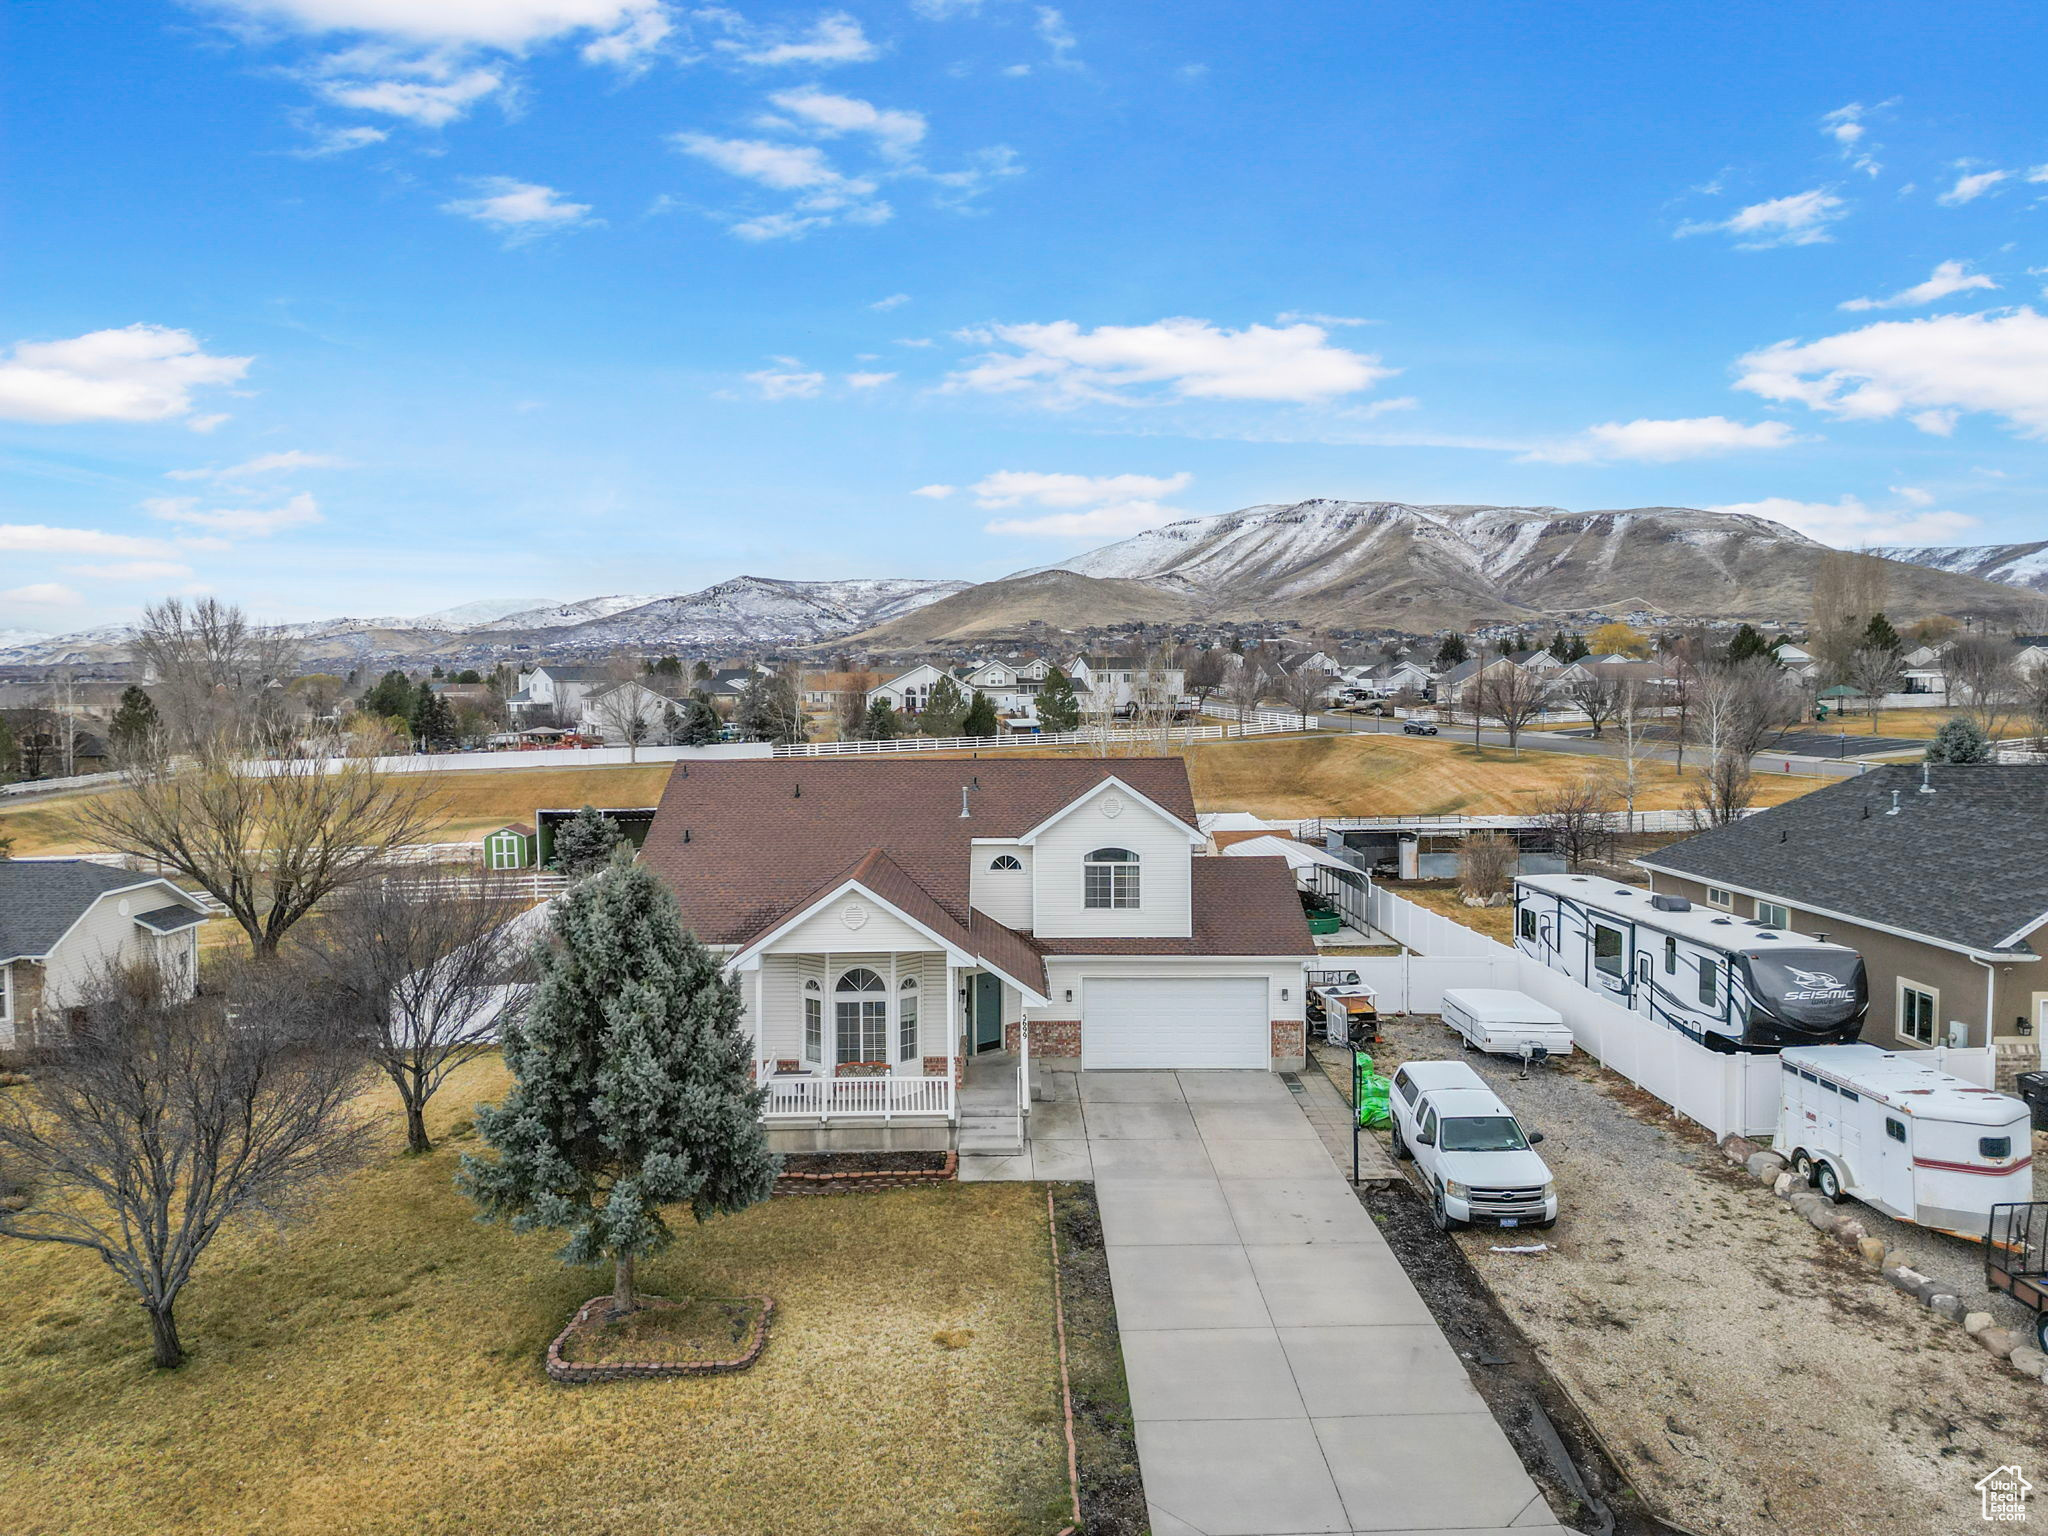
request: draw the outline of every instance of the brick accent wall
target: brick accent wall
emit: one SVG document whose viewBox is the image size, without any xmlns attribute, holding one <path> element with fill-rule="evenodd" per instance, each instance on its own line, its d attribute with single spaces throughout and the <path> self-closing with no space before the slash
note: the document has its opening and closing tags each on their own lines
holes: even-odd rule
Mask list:
<svg viewBox="0 0 2048 1536">
<path fill-rule="evenodd" d="M 1271 1055 L 1275 1058 L 1299 1058 L 1305 1056 L 1305 1027 L 1302 1020 L 1271 1020 Z"/>
<path fill-rule="evenodd" d="M 1031 1049 L 1034 1057 L 1078 1058 L 1081 1053 L 1081 1023 L 1077 1020 L 1036 1020 L 1032 1022 Z M 1015 1020 L 1005 1025 L 1005 1048 L 1013 1053 L 1019 1049 L 1019 1025 Z"/>
<path fill-rule="evenodd" d="M 922 1071 L 925 1076 L 943 1078 L 947 1073 L 947 1057 L 943 1055 L 928 1055 L 922 1058 Z M 957 1055 L 953 1060 L 953 1077 L 956 1087 L 964 1082 L 965 1066 L 965 1058 Z"/>
</svg>

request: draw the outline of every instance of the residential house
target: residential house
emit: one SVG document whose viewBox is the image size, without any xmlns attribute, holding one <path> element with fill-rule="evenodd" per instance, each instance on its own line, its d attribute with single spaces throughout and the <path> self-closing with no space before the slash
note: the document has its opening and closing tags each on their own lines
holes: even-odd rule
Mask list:
<svg viewBox="0 0 2048 1536">
<path fill-rule="evenodd" d="M 2015 651 L 2013 662 L 2014 669 L 2022 675 L 2030 675 L 2038 669 L 2048 665 L 2048 635 L 2014 635 L 2013 640 Z"/>
<path fill-rule="evenodd" d="M 561 723 L 575 722 L 581 718 L 584 702 L 592 692 L 608 687 L 618 680 L 613 668 L 548 664 L 518 673 L 516 690 L 505 701 L 516 724 L 536 715 L 548 714 Z"/>
<path fill-rule="evenodd" d="M 869 691 L 869 699 L 884 698 L 900 715 L 921 713 L 939 679 L 950 674 L 929 663 L 920 663 L 908 670 L 888 679 Z"/>
<path fill-rule="evenodd" d="M 0 859 L 0 1050 L 29 1042 L 37 1025 L 78 1001 L 106 966 L 148 963 L 159 966 L 177 989 L 189 997 L 197 982 L 197 930 L 208 914 L 201 901 L 165 879 L 81 859 Z"/>
<path fill-rule="evenodd" d="M 1866 960 L 1872 1008 L 1863 1037 L 1886 1048 L 1995 1047 L 2006 1068 L 2039 1066 L 2048 1025 L 2048 971 L 2042 941 L 2048 934 L 2048 765 L 1904 765 L 1881 767 L 1640 857 L 1654 891 L 1684 896 L 1737 922 L 1828 937 L 1857 949 Z"/>
<path fill-rule="evenodd" d="M 1175 704 L 1186 695 L 1185 670 L 1177 666 L 1155 666 L 1142 657 L 1123 655 L 1077 656 L 1066 671 L 1076 688 L 1120 712 L 1129 710 L 1141 696 Z"/>
<path fill-rule="evenodd" d="M 659 740 L 669 710 L 674 707 L 674 700 L 637 681 L 624 681 L 593 690 L 584 695 L 577 717 L 577 727 L 581 734 L 598 737 L 611 744 L 625 744 L 637 723 L 640 745 Z"/>
<path fill-rule="evenodd" d="M 1947 672 L 1943 665 L 1945 647 L 1940 645 L 1921 645 L 1906 651 L 1901 658 L 1901 693 L 1927 696 L 1931 700 L 1945 699 L 1947 694 Z"/>
<path fill-rule="evenodd" d="M 1503 669 L 1516 668 L 1518 664 L 1507 656 L 1497 654 L 1479 656 L 1458 664 L 1441 674 L 1436 680 L 1436 702 L 1448 709 L 1464 708 L 1481 678 L 1504 673 Z"/>
<path fill-rule="evenodd" d="M 757 664 L 747 666 L 717 669 L 701 686 L 701 691 L 714 700 L 722 699 L 736 702 L 757 677 L 769 674 L 771 669 Z"/>
<path fill-rule="evenodd" d="M 1403 658 L 1352 670 L 1347 676 L 1349 683 L 1375 698 L 1390 698 L 1405 692 L 1424 697 L 1429 697 L 1436 677 L 1427 667 L 1414 661 Z"/>
<path fill-rule="evenodd" d="M 721 954 L 741 988 L 771 1126 L 791 1132 L 784 1145 L 948 1145 L 958 1118 L 955 1086 L 981 1057 L 1014 1073 L 1027 1058 L 1067 1058 L 1090 1068 L 1297 1069 L 1304 1059 L 1302 972 L 1314 949 L 1284 860 L 1216 857 L 1198 824 L 1182 759 L 983 759 L 970 762 L 894 758 L 714 761 L 672 779 L 644 844 L 643 859 L 676 892 L 685 924 Z"/>
</svg>

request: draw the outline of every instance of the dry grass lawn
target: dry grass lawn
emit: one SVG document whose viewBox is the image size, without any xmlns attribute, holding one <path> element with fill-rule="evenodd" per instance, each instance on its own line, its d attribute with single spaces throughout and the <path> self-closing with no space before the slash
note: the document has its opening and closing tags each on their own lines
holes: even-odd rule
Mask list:
<svg viewBox="0 0 2048 1536">
<path fill-rule="evenodd" d="M 714 1536 L 896 1536 L 908 1532 L 1033 1536 L 1060 1526 L 1065 1480 L 1044 1194 L 1036 1185 L 977 1184 L 777 1201 L 685 1233 L 671 1254 L 642 1264 L 642 1286 L 664 1296 L 773 1294 L 778 1305 L 768 1350 L 752 1371 L 724 1378 L 558 1387 L 542 1373 L 543 1348 L 581 1302 L 608 1288 L 607 1273 L 563 1268 L 550 1257 L 557 1240 L 478 1225 L 450 1182 L 457 1148 L 478 1146 L 472 1135 L 419 1160 L 392 1154 L 331 1193 L 309 1224 L 224 1237 L 206 1257 L 179 1310 L 191 1361 L 174 1374 L 150 1370 L 141 1312 L 93 1257 L 73 1249 L 0 1241 L 0 1528 L 13 1536 L 201 1536 L 250 1531 L 588 1536 L 636 1530 Z M 438 1130 L 504 1083 L 491 1059 L 472 1063 L 441 1095 Z"/>
<path fill-rule="evenodd" d="M 583 768 L 516 768 L 455 771 L 435 774 L 434 803 L 446 820 L 434 838 L 451 842 L 476 840 L 509 821 L 528 821 L 538 808 L 576 808 L 588 803 L 605 809 L 656 805 L 673 766 L 665 763 Z M 17 856 L 86 852 L 92 846 L 76 826 L 79 816 L 90 816 L 95 795 L 79 794 L 0 810 L 0 834 L 14 837 Z"/>
<path fill-rule="evenodd" d="M 1238 810 L 1276 818 L 1410 814 L 1529 813 L 1548 792 L 1611 765 L 1605 760 L 1526 750 L 1517 757 L 1505 748 L 1477 747 L 1452 739 L 1354 734 L 1295 736 L 1193 744 L 1186 747 L 1197 803 L 1202 810 Z M 1652 762 L 1640 767 L 1641 810 L 1681 806 L 1686 783 L 1670 765 Z M 1830 781 L 1802 777 L 1759 776 L 1756 803 L 1775 805 Z"/>
</svg>

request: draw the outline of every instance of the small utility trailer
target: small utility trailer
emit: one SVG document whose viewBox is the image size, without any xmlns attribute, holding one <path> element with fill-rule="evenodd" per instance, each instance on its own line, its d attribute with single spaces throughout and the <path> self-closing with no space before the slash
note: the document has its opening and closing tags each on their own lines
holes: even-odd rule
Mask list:
<svg viewBox="0 0 2048 1536">
<path fill-rule="evenodd" d="M 2048 1352 L 2048 1202 L 2001 1203 L 1992 1208 L 1986 1242 L 1986 1279 L 1988 1288 L 2004 1291 L 2034 1312 L 2034 1327 L 2037 1346 Z"/>
</svg>

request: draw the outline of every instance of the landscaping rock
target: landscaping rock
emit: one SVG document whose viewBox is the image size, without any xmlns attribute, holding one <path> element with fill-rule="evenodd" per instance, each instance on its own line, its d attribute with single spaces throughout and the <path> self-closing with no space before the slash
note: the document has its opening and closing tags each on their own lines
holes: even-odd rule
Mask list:
<svg viewBox="0 0 2048 1536">
<path fill-rule="evenodd" d="M 1885 1280 L 1895 1288 L 1907 1294 L 1920 1295 L 1923 1287 L 1929 1285 L 1929 1278 L 1907 1266 L 1899 1265 L 1883 1271 Z"/>
<path fill-rule="evenodd" d="M 1773 1192 L 1781 1198 L 1789 1197 L 1795 1186 L 1799 1182 L 1791 1172 L 1783 1171 L 1778 1174 L 1772 1182 Z"/>
<path fill-rule="evenodd" d="M 1974 1336 L 1993 1326 L 1995 1322 L 1994 1316 L 1988 1312 L 1972 1311 L 1966 1313 L 1962 1323 L 1965 1331 Z"/>
<path fill-rule="evenodd" d="M 1750 1174 L 1763 1182 L 1772 1183 L 1785 1167 L 1785 1160 L 1778 1154 L 1767 1150 L 1753 1153 L 1745 1161 L 1745 1166 Z"/>
<path fill-rule="evenodd" d="M 1740 1136 L 1730 1135 L 1721 1142 L 1721 1149 L 1730 1162 L 1740 1164 L 1746 1164 L 1761 1151 L 1755 1144 Z"/>
<path fill-rule="evenodd" d="M 1988 1351 L 1998 1358 L 2005 1359 L 2020 1345 L 2019 1336 L 2002 1327 L 1992 1326 L 1975 1333 L 1976 1340 Z"/>
<path fill-rule="evenodd" d="M 1825 1232 L 1832 1231 L 1839 1215 L 1828 1202 L 1818 1196 L 1811 1203 L 1801 1203 L 1796 1207 L 1815 1229 Z"/>
<path fill-rule="evenodd" d="M 2022 1374 L 2039 1380 L 2048 1369 L 2048 1354 L 2030 1345 L 2022 1344 L 2012 1349 L 2007 1362 Z"/>
<path fill-rule="evenodd" d="M 1883 1267 L 1887 1252 L 1885 1245 L 1881 1240 L 1870 1236 L 1865 1236 L 1859 1240 L 1856 1246 L 1864 1261 L 1875 1270 Z"/>
<path fill-rule="evenodd" d="M 1926 1303 L 1929 1308 L 1948 1321 L 1959 1324 L 1967 1313 L 1967 1306 L 1961 1299 L 1950 1293 L 1938 1291 L 1928 1297 Z"/>
<path fill-rule="evenodd" d="M 1832 1226 L 1832 1233 L 1847 1246 L 1856 1247 L 1867 1235 L 1867 1229 L 1862 1222 L 1853 1216 L 1838 1214 Z"/>
</svg>

